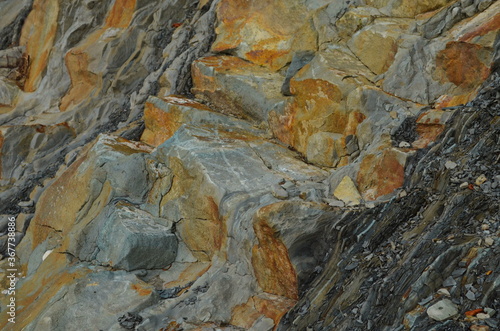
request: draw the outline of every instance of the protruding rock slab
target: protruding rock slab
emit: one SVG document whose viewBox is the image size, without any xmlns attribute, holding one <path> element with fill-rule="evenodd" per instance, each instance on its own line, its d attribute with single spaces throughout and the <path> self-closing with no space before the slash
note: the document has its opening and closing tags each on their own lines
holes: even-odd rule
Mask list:
<svg viewBox="0 0 500 331">
<path fill-rule="evenodd" d="M 404 167 L 407 155 L 405 153 L 392 149 L 388 149 L 379 154 L 371 154 L 364 157 L 361 163 L 357 179 L 358 186 L 365 200 L 374 200 L 379 197 L 391 193 L 396 189 L 402 186 L 404 179 Z"/>
<path fill-rule="evenodd" d="M 165 268 L 175 260 L 177 253 L 177 238 L 172 231 L 172 223 L 155 217 L 132 206 L 122 204 L 102 214 L 85 230 L 85 234 L 79 250 L 78 254 L 82 260 L 94 260 L 103 265 L 108 265 L 118 269 L 123 269 L 128 271 L 140 269 L 158 269 Z"/>
<path fill-rule="evenodd" d="M 435 320 L 439 321 L 443 321 L 452 317 L 458 314 L 458 310 L 456 306 L 449 300 L 448 299 L 444 299 L 431 306 L 427 309 L 427 313 L 429 317 Z"/>
<path fill-rule="evenodd" d="M 221 111 L 259 123 L 267 121 L 267 115 L 269 111 L 279 106 L 285 99 L 281 94 L 281 87 L 285 77 L 278 73 L 269 72 L 269 70 L 260 66 L 233 56 L 215 56 L 202 58 L 194 62 L 192 67 L 193 93 L 198 98 L 207 101 Z"/>
<path fill-rule="evenodd" d="M 230 0 L 222 0 L 218 6 L 217 15 L 220 22 L 216 29 L 217 38 L 212 47 L 212 51 L 221 52 L 231 50 L 241 57 L 254 63 L 268 67 L 272 70 L 279 69 L 292 59 L 293 51 L 304 50 L 316 50 L 316 36 L 311 23 L 307 21 L 308 9 L 302 1 L 293 0 L 289 1 L 280 0 L 271 2 L 264 0 L 240 0 L 236 1 Z"/>
<path fill-rule="evenodd" d="M 171 96 L 161 99 L 151 96 L 146 103 L 144 113 L 145 129 L 140 140 L 152 146 L 157 147 L 171 137 L 183 124 L 196 125 L 205 125 L 231 127 L 232 132 L 253 132 L 256 134 L 262 133 L 254 128 L 248 123 L 216 112 L 207 106 L 192 100 L 183 97 Z"/>
</svg>

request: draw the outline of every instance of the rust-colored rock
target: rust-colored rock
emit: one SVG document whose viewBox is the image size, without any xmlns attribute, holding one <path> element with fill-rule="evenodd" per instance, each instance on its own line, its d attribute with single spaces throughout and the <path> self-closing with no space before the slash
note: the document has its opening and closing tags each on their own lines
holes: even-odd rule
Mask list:
<svg viewBox="0 0 500 331">
<path fill-rule="evenodd" d="M 405 158 L 404 154 L 393 149 L 386 149 L 379 154 L 372 154 L 365 156 L 360 165 L 360 169 L 357 178 L 358 187 L 362 195 L 365 200 L 374 200 L 379 197 L 393 192 L 396 189 L 402 187 L 404 180 L 404 172 Z"/>
<path fill-rule="evenodd" d="M 486 79 L 490 73 L 490 69 L 487 65 L 486 59 L 488 55 L 486 51 L 480 45 L 463 42 L 453 42 L 447 42 L 446 48 L 437 55 L 436 62 L 437 67 L 443 71 L 445 78 L 443 81 L 448 81 L 467 90 L 477 87 L 480 83 Z"/>
<path fill-rule="evenodd" d="M 263 216 L 274 206 L 271 205 L 260 210 L 254 223 L 254 229 L 259 243 L 252 248 L 252 263 L 259 286 L 266 292 L 286 297 L 294 300 L 298 299 L 298 284 L 296 272 L 289 258 L 287 249 L 278 236 L 275 230 L 271 228 Z"/>
<path fill-rule="evenodd" d="M 291 87 L 292 92 L 295 96 L 285 107 L 284 115 L 276 115 L 271 118 L 270 125 L 276 137 L 280 140 L 296 149 L 300 152 L 305 154 L 307 151 L 307 141 L 309 137 L 318 132 L 322 132 L 343 133 L 348 123 L 349 114 L 341 108 L 340 103 L 342 96 L 341 92 L 337 86 L 324 80 L 318 79 L 307 79 L 299 81 L 292 80 Z"/>
<path fill-rule="evenodd" d="M 308 13 L 307 8 L 298 1 L 277 1 L 271 2 L 263 0 L 240 0 L 236 1 L 224 0 L 219 3 L 217 12 L 219 23 L 216 29 L 217 37 L 211 49 L 216 52 L 233 51 L 240 57 L 257 64 L 266 66 L 272 70 L 276 70 L 284 66 L 291 58 L 293 50 L 316 49 L 316 40 L 312 27 L 308 22 L 304 23 Z M 294 42 L 294 38 L 300 39 L 301 42 Z"/>
<path fill-rule="evenodd" d="M 59 0 L 35 0 L 33 4 L 33 8 L 26 20 L 23 26 L 19 45 L 26 46 L 26 52 L 29 56 L 30 64 L 28 76 L 24 84 L 24 90 L 28 92 L 35 91 L 46 68 L 51 50 L 53 46 L 56 35 L 58 25 L 57 21 L 59 13 Z"/>
<path fill-rule="evenodd" d="M 63 111 L 69 108 L 69 107 L 77 104 L 84 100 L 96 87 L 102 84 L 100 77 L 96 74 L 88 70 L 89 61 L 87 53 L 77 49 L 78 50 L 70 50 L 66 55 L 65 60 L 72 83 L 71 89 L 68 92 L 61 100 L 60 109 Z"/>
<path fill-rule="evenodd" d="M 190 107 L 205 111 L 211 111 L 211 109 L 199 103 L 188 99 L 171 96 L 164 99 L 165 102 L 169 105 L 168 112 L 155 106 L 155 104 L 151 102 L 145 102 L 144 115 L 145 129 L 140 140 L 152 146 L 156 147 L 171 137 L 184 122 L 184 114 L 178 107 Z"/>
</svg>

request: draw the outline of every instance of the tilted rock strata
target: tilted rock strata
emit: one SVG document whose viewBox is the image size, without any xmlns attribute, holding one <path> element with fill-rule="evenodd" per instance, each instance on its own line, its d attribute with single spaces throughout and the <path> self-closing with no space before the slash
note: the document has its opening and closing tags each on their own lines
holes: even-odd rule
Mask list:
<svg viewBox="0 0 500 331">
<path fill-rule="evenodd" d="M 141 330 L 213 328 L 273 330 L 354 328 L 393 329 L 402 327 L 415 330 L 440 325 L 422 314 L 447 292 L 439 291 L 436 298 L 427 300 L 450 274 L 460 281 L 456 268 L 466 266 L 467 286 L 446 289 L 454 300 L 469 300 L 457 307 L 461 314 L 481 299 L 481 305 L 500 309 L 495 265 L 499 183 L 495 156 L 495 135 L 498 134 L 498 78 L 493 77 L 476 98 L 481 85 L 498 67 L 499 2 L 429 0 L 328 2 L 328 1 L 183 1 L 142 3 L 134 0 L 115 0 L 113 3 L 36 0 L 32 4 L 7 2 L 8 23 L 0 23 L 0 31 L 9 35 L 3 39 L 0 53 L 0 179 L 3 212 L 18 213 L 17 239 L 25 236 L 17 247 L 22 278 L 18 284 L 18 319 L 26 330 L 120 329 L 130 322 Z M 20 45 L 4 45 L 3 40 L 19 40 Z M 10 327 L 3 313 L 0 325 Z"/>
</svg>

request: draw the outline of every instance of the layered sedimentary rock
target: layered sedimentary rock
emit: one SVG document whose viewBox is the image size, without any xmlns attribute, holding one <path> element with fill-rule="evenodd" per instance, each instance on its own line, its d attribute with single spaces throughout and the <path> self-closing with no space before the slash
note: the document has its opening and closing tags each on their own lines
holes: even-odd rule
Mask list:
<svg viewBox="0 0 500 331">
<path fill-rule="evenodd" d="M 397 330 L 498 328 L 499 199 L 500 185 L 498 155 L 500 2 L 483 0 L 361 1 L 186 1 L 6 1 L 0 5 L 7 20 L 0 22 L 0 165 L 2 253 L 7 254 L 7 217 L 16 217 L 17 321 L 11 324 L 6 313 L 9 296 L 2 297 L 0 324 L 6 330 L 214 330 Z M 5 276 L 9 265 L 3 258 L 0 267 Z"/>
</svg>

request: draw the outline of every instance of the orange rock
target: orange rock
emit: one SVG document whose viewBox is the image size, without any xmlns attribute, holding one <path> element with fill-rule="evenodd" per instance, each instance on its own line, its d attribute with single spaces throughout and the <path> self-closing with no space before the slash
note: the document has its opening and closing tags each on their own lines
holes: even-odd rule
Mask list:
<svg viewBox="0 0 500 331">
<path fill-rule="evenodd" d="M 484 309 L 480 308 L 478 309 L 477 309 L 465 312 L 465 315 L 468 316 L 474 316 L 478 314 L 478 313 L 482 313 Z"/>
<path fill-rule="evenodd" d="M 182 114 L 178 111 L 173 110 L 168 113 L 158 108 L 153 104 L 146 101 L 144 109 L 144 117 L 145 129 L 140 140 L 152 146 L 158 146 L 167 140 L 175 133 L 182 123 L 182 119 L 178 119 Z"/>
<path fill-rule="evenodd" d="M 257 64 L 266 66 L 272 70 L 276 70 L 284 66 L 291 59 L 293 50 L 316 49 L 316 39 L 313 33 L 307 30 L 313 30 L 309 23 L 303 24 L 308 14 L 307 8 L 300 2 L 295 0 L 289 1 L 282 0 L 271 2 L 264 0 L 222 0 L 217 7 L 217 15 L 219 23 L 216 29 L 217 38 L 212 46 L 212 51 L 217 52 L 232 50 L 239 56 Z M 294 43 L 294 37 L 298 37 L 302 41 Z M 307 35 L 306 39 L 300 36 Z"/>
<path fill-rule="evenodd" d="M 438 136 L 444 131 L 444 125 L 438 124 L 417 124 L 416 131 L 420 137 L 412 143 L 412 146 L 419 149 L 427 147 L 430 143 L 435 141 Z"/>
<path fill-rule="evenodd" d="M 145 288 L 138 283 L 134 284 L 131 284 L 131 289 L 135 291 L 141 296 L 147 296 L 151 294 L 152 292 L 153 291 L 149 288 Z"/>
<path fill-rule="evenodd" d="M 171 137 L 178 129 L 181 125 L 189 121 L 186 117 L 184 112 L 180 107 L 187 107 L 193 109 L 205 111 L 213 111 L 208 107 L 195 101 L 182 97 L 170 96 L 161 100 L 157 99 L 154 101 L 148 101 L 145 103 L 144 114 L 145 129 L 140 140 L 152 146 L 157 147 Z M 156 105 L 157 102 L 164 103 L 164 107 L 161 108 Z"/>
<path fill-rule="evenodd" d="M 213 198 L 209 196 L 204 197 L 202 196 L 198 198 L 190 197 L 196 201 L 197 208 L 201 213 L 200 217 L 195 217 L 196 213 L 190 212 L 189 218 L 185 218 L 177 224 L 177 228 L 179 235 L 198 260 L 203 261 L 210 260 L 214 254 L 220 252 L 223 244 L 226 232 L 224 220 L 219 216 L 218 207 Z"/>
<path fill-rule="evenodd" d="M 404 181 L 404 172 L 405 158 L 404 154 L 393 149 L 385 149 L 380 155 L 370 154 L 364 157 L 361 163 L 357 178 L 358 187 L 365 200 L 374 200 L 379 197 L 393 192 L 396 189 L 402 186 Z"/>
<path fill-rule="evenodd" d="M 106 19 L 105 27 L 108 28 L 112 27 L 115 28 L 124 28 L 128 26 L 133 16 L 135 10 L 136 4 L 136 0 L 116 0 Z"/>
<path fill-rule="evenodd" d="M 90 93 L 98 86 L 102 84 L 99 76 L 89 71 L 88 68 L 89 62 L 87 53 L 77 50 L 71 50 L 65 55 L 65 60 L 72 84 L 71 88 L 65 96 L 61 100 L 59 108 L 63 111 L 67 110 L 71 106 L 76 105 L 87 98 Z"/>
<path fill-rule="evenodd" d="M 480 85 L 489 75 L 490 69 L 487 65 L 484 59 L 489 57 L 489 52 L 479 45 L 462 42 L 453 42 L 448 42 L 445 49 L 438 53 L 436 60 L 436 66 L 442 73 L 441 81 L 444 82 L 448 81 L 465 90 L 469 91 Z"/>
<path fill-rule="evenodd" d="M 125 28 L 130 24 L 136 5 L 136 0 L 116 0 L 113 6 L 106 17 L 104 26 L 90 35 L 76 47 L 68 51 L 65 57 L 65 61 L 71 80 L 71 87 L 61 101 L 59 108 L 64 111 L 76 105 L 85 100 L 95 91 L 100 89 L 102 85 L 102 78 L 99 73 L 93 72 L 89 69 L 89 63 L 93 60 L 89 55 L 89 51 L 99 40 L 104 33 L 110 28 Z"/>
<path fill-rule="evenodd" d="M 483 21 L 480 25 L 472 27 L 472 29 L 466 29 L 467 32 L 460 37 L 459 41 L 464 42 L 477 43 L 477 39 L 478 39 L 489 34 L 496 34 L 497 31 L 500 30 L 500 14 L 497 14 Z M 500 5 L 498 3 L 491 6 L 496 7 L 497 12 Z M 494 10 L 495 8 L 490 8 Z"/>
<path fill-rule="evenodd" d="M 259 122 L 260 123 L 266 121 L 266 115 L 269 110 L 284 99 L 279 90 L 284 78 L 278 73 L 273 73 L 263 67 L 233 56 L 213 56 L 199 59 L 193 62 L 192 69 L 192 76 L 193 84 L 192 93 L 198 98 L 209 102 L 222 112 L 231 114 L 237 117 Z"/>
<path fill-rule="evenodd" d="M 254 229 L 259 243 L 252 248 L 252 263 L 259 286 L 266 292 L 286 297 L 294 300 L 298 300 L 298 282 L 295 270 L 289 258 L 287 248 L 279 238 L 276 232 L 269 225 L 266 221 L 265 215 L 272 210 L 273 205 L 262 208 L 259 212 L 254 222 Z"/>
<path fill-rule="evenodd" d="M 33 7 L 24 24 L 21 32 L 20 43 L 21 46 L 26 46 L 26 52 L 30 58 L 30 65 L 28 77 L 24 84 L 24 90 L 28 92 L 35 91 L 46 68 L 48 60 L 56 35 L 58 23 L 57 21 L 59 13 L 59 0 L 34 0 Z"/>
<path fill-rule="evenodd" d="M 202 275 L 211 267 L 211 263 L 201 262 L 196 262 L 194 263 L 188 263 L 186 267 L 177 278 L 175 281 L 168 282 L 162 285 L 165 288 L 170 288 L 178 286 L 184 286 L 189 283 L 196 280 Z"/>
<path fill-rule="evenodd" d="M 246 303 L 237 306 L 233 309 L 230 324 L 246 329 L 250 329 L 257 319 L 262 316 L 265 316 L 274 320 L 276 326 L 287 311 L 288 312 L 297 301 L 282 297 L 265 293 L 257 296 L 250 297 Z"/>
<path fill-rule="evenodd" d="M 448 95 L 444 95 L 438 98 L 435 103 L 434 107 L 437 109 L 441 109 L 447 107 L 452 107 L 465 104 L 470 101 L 474 98 L 476 94 L 475 91 L 467 94 L 452 96 Z"/>
<path fill-rule="evenodd" d="M 296 96 L 285 107 L 284 115 L 275 115 L 270 120 L 271 129 L 276 137 L 283 142 L 295 148 L 300 152 L 305 154 L 307 151 L 307 141 L 309 137 L 318 132 L 322 132 L 343 133 L 346 128 L 349 121 L 349 114 L 341 109 L 340 104 L 342 94 L 337 86 L 324 80 L 318 79 L 306 79 L 299 81 L 291 80 L 291 91 Z"/>
</svg>

